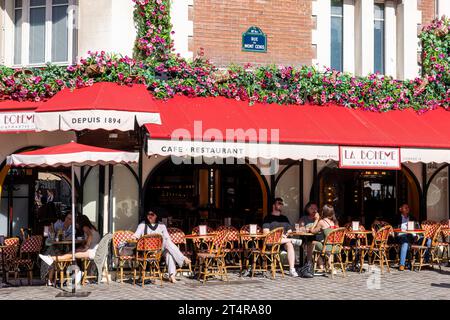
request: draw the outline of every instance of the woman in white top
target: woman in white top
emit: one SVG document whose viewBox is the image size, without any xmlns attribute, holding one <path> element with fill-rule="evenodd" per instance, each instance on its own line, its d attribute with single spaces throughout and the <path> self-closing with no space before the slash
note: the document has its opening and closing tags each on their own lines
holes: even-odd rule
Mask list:
<svg viewBox="0 0 450 320">
<path fill-rule="evenodd" d="M 166 261 L 167 267 L 168 265 L 169 279 L 172 283 L 176 282 L 175 276 L 176 274 L 176 263 L 181 267 L 184 263 L 189 264 L 191 263 L 191 260 L 182 254 L 182 253 L 179 249 L 172 241 L 165 225 L 157 223 L 157 214 L 150 210 L 147 214 L 146 221 L 143 221 L 138 227 L 133 237 L 137 239 L 145 235 L 154 234 L 160 234 L 163 240 L 163 244 L 162 246 L 163 250 L 162 254 Z"/>
<path fill-rule="evenodd" d="M 85 238 L 83 245 L 76 250 L 75 257 L 77 259 L 87 258 L 92 260 L 95 256 L 98 245 L 100 241 L 100 236 L 96 228 L 92 224 L 87 216 L 84 215 L 79 218 L 79 226 L 81 230 L 83 230 Z M 58 256 L 43 255 L 41 254 L 39 255 L 42 260 L 49 265 L 52 265 L 56 259 L 61 260 L 67 260 L 71 259 L 72 255 L 71 253 Z"/>
</svg>

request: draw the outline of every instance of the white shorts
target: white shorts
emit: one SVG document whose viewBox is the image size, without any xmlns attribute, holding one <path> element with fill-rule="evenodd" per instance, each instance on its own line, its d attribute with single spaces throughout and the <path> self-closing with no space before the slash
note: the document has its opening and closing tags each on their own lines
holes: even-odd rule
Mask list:
<svg viewBox="0 0 450 320">
<path fill-rule="evenodd" d="M 87 251 L 89 256 L 89 259 L 93 260 L 94 259 L 96 254 L 97 246 L 92 249 L 88 249 Z"/>
</svg>

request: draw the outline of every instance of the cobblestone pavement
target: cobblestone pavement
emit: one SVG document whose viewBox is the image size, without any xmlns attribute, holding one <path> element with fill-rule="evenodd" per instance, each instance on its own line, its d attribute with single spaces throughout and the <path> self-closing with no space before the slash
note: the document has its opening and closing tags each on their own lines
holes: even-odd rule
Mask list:
<svg viewBox="0 0 450 320">
<path fill-rule="evenodd" d="M 318 276 L 312 279 L 293 278 L 286 275 L 283 279 L 279 273 L 275 281 L 262 275 L 257 276 L 253 279 L 246 277 L 241 278 L 232 273 L 228 284 L 219 280 L 212 280 L 203 285 L 197 281 L 180 276 L 179 281 L 175 284 L 164 282 L 162 287 L 158 284 L 146 284 L 144 288 L 127 283 L 121 284 L 113 281 L 108 286 L 105 282 L 99 285 L 91 284 L 81 288 L 79 292 L 90 292 L 89 300 L 143 300 L 162 300 L 167 299 L 182 300 L 186 299 L 193 300 L 215 299 L 236 300 L 290 299 L 299 300 L 312 299 L 332 299 L 340 300 L 363 299 L 381 299 L 385 300 L 394 299 L 419 300 L 428 299 L 450 299 L 450 267 L 443 267 L 442 272 L 437 270 L 408 271 L 400 272 L 394 269 L 388 274 L 379 275 L 379 273 L 367 272 L 361 274 L 353 272 L 347 272 L 347 277 L 343 278 L 340 272 L 332 279 L 326 276 Z M 44 286 L 36 279 L 32 286 L 26 286 L 27 281 L 22 279 L 23 286 L 0 288 L 0 300 L 47 299 L 56 299 L 55 296 L 63 290 L 57 288 Z"/>
</svg>

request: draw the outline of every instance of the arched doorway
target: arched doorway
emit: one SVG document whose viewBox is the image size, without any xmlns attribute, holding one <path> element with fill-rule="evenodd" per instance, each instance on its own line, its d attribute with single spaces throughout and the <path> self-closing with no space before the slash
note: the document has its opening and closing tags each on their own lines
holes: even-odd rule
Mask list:
<svg viewBox="0 0 450 320">
<path fill-rule="evenodd" d="M 412 173 L 404 165 L 400 171 L 384 170 L 351 170 L 338 168 L 337 163 L 331 162 L 319 173 L 315 183 L 318 183 L 318 189 L 312 188 L 312 196 L 315 189 L 320 193 L 312 197 L 312 199 L 318 199 L 320 205 L 329 204 L 333 205 L 335 209 L 341 224 L 355 220 L 360 220 L 366 227 L 370 227 L 375 218 L 390 222 L 396 224 L 396 217 L 398 213 L 398 207 L 403 203 L 409 203 L 412 213 L 417 220 L 421 219 L 420 214 L 422 197 L 419 184 Z"/>
<path fill-rule="evenodd" d="M 171 217 L 173 221 L 178 221 L 178 226 L 189 232 L 192 227 L 201 223 L 206 223 L 213 227 L 224 224 L 224 218 L 232 217 L 232 225 L 238 227 L 245 224 L 260 222 L 267 211 L 267 204 L 268 192 L 267 181 L 258 173 L 257 169 L 247 164 L 221 165 L 198 165 L 188 164 L 174 165 L 169 159 L 163 162 L 152 171 L 148 177 L 144 187 L 144 210 L 147 211 L 151 208 L 158 210 L 162 217 Z"/>
<path fill-rule="evenodd" d="M 1 186 L 0 213 L 0 234 L 10 236 L 20 236 L 20 228 L 30 228 L 33 234 L 40 234 L 44 231 L 44 226 L 55 221 L 56 217 L 63 212 L 70 210 L 71 198 L 70 173 L 70 169 L 64 168 L 9 168 L 4 160 L 1 166 L 1 175 L 3 179 Z M 35 149 L 38 147 L 30 147 L 13 152 L 16 153 Z"/>
</svg>

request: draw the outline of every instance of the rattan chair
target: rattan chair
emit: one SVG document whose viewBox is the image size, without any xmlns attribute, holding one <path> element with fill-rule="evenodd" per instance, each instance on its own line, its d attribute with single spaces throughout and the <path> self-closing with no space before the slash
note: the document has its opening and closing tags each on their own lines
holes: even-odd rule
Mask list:
<svg viewBox="0 0 450 320">
<path fill-rule="evenodd" d="M 239 274 L 242 275 L 242 255 L 243 251 L 241 245 L 239 234 L 239 231 L 235 227 L 229 226 L 220 226 L 215 230 L 218 232 L 225 230 L 229 233 L 224 249 L 225 253 L 225 259 L 227 271 L 229 269 L 239 269 Z"/>
<path fill-rule="evenodd" d="M 113 235 L 110 233 L 104 236 L 100 241 L 98 245 L 94 259 L 90 259 L 86 258 L 82 259 L 84 272 L 82 280 L 82 285 L 85 285 L 87 279 L 97 279 L 97 283 L 100 284 L 103 274 L 106 278 L 109 285 L 109 277 L 107 261 L 107 257 L 110 245 Z M 90 268 L 92 262 L 96 265 L 97 275 L 88 275 L 89 271 L 89 266 Z"/>
<path fill-rule="evenodd" d="M 222 230 L 216 234 L 211 244 L 208 252 L 199 252 L 197 256 L 199 272 L 199 279 L 203 280 L 203 284 L 205 284 L 209 277 L 216 276 L 220 276 L 223 281 L 224 276 L 226 281 L 228 281 L 228 277 L 227 272 L 225 261 L 225 254 L 226 254 L 224 250 L 229 234 L 228 230 Z"/>
<path fill-rule="evenodd" d="M 438 265 L 440 270 L 441 270 L 439 255 L 437 251 L 439 249 L 438 242 L 441 232 L 441 225 L 437 223 L 428 221 L 422 223 L 422 229 L 425 230 L 424 236 L 421 243 L 411 245 L 412 260 L 411 263 L 411 269 L 413 272 L 414 267 L 418 267 L 419 271 L 421 270 L 424 265 L 429 265 L 433 268 L 435 261 Z M 426 251 L 430 252 L 429 253 L 430 263 L 426 264 L 424 263 Z M 431 238 L 431 244 L 429 248 L 427 245 L 427 240 Z M 419 259 L 418 264 L 416 264 L 416 257 Z"/>
<path fill-rule="evenodd" d="M 15 261 L 15 279 L 17 279 L 20 271 L 26 271 L 28 276 L 28 284 L 31 285 L 33 276 L 33 271 L 34 265 L 37 259 L 38 254 L 41 252 L 43 241 L 43 237 L 40 235 L 36 235 L 30 237 L 21 244 L 19 257 Z"/>
<path fill-rule="evenodd" d="M 251 253 L 253 257 L 252 272 L 252 279 L 256 271 L 268 272 L 268 266 L 270 262 L 270 270 L 272 275 L 272 279 L 275 279 L 277 269 L 280 268 L 281 274 L 284 278 L 284 272 L 280 257 L 280 252 L 282 237 L 284 232 L 284 228 L 280 227 L 273 230 L 266 234 L 261 248 L 252 248 Z"/>
<path fill-rule="evenodd" d="M 151 235 L 146 235 L 140 238 L 137 243 L 135 260 L 136 264 L 136 268 L 134 270 L 134 274 L 133 283 L 135 286 L 137 277 L 136 269 L 139 268 L 140 278 L 141 276 L 142 287 L 144 287 L 145 281 L 146 279 L 153 280 L 159 279 L 161 283 L 161 287 L 163 284 L 162 273 L 160 269 L 160 262 L 162 254 L 162 250 L 163 240 L 161 234 L 149 234 Z"/>
<path fill-rule="evenodd" d="M 9 276 L 9 274 L 15 274 L 16 270 L 15 267 L 15 263 L 19 249 L 19 245 L 7 245 L 1 249 L 0 260 L 0 267 L 2 271 L 2 272 L 5 276 L 6 281 L 8 282 Z"/>
<path fill-rule="evenodd" d="M 442 239 L 441 240 L 438 244 L 440 250 L 442 249 L 441 257 L 441 261 L 445 261 L 450 262 L 450 253 L 449 249 L 450 245 L 450 230 L 448 220 L 443 220 L 440 222 L 441 228 L 441 235 Z M 445 259 L 443 258 L 446 257 Z"/>
<path fill-rule="evenodd" d="M 343 248 L 344 252 L 346 256 L 345 265 L 348 266 L 348 264 L 356 265 L 355 259 L 359 254 L 359 272 L 361 273 L 363 269 L 363 265 L 365 260 L 365 258 L 369 251 L 370 247 L 368 240 L 367 234 L 359 234 L 351 233 L 352 229 L 352 223 L 349 223 L 344 226 L 348 232 L 346 232 L 345 237 Z M 359 231 L 366 231 L 363 225 L 359 224 Z M 351 260 L 348 258 L 351 254 Z"/>
<path fill-rule="evenodd" d="M 389 248 L 388 242 L 390 234 L 394 231 L 391 225 L 387 224 L 377 230 L 375 229 L 372 230 L 373 234 L 373 239 L 368 253 L 369 257 L 369 267 L 378 262 L 380 266 L 381 272 L 382 274 L 384 269 L 384 265 L 386 265 L 387 271 L 390 272 L 389 266 L 389 262 L 387 254 L 388 254 Z"/>
<path fill-rule="evenodd" d="M 331 274 L 331 277 L 334 278 L 335 265 L 339 265 L 343 273 L 343 276 L 346 277 L 346 273 L 343 259 L 342 255 L 346 231 L 346 228 L 338 228 L 331 230 L 325 238 L 323 243 L 323 247 L 320 251 L 315 249 L 313 252 L 314 254 L 314 270 L 316 271 L 318 259 L 320 256 L 323 259 L 326 267 Z M 337 257 L 337 262 L 335 261 L 334 257 Z"/>
<path fill-rule="evenodd" d="M 123 283 L 124 271 L 124 266 L 127 264 L 130 269 L 132 274 L 134 268 L 133 264 L 135 259 L 135 255 L 120 255 L 119 250 L 119 246 L 129 240 L 133 239 L 135 233 L 131 231 L 116 231 L 113 235 L 112 241 L 113 245 L 113 251 L 117 264 L 117 268 L 119 271 L 119 277 L 116 276 L 116 278 L 119 278 L 121 283 Z"/>
<path fill-rule="evenodd" d="M 259 240 L 249 236 L 245 236 L 245 234 L 249 234 L 250 232 L 250 225 L 245 225 L 241 227 L 240 232 L 241 237 L 240 235 L 241 246 L 243 253 L 243 260 L 244 268 L 248 270 L 250 266 L 250 262 L 252 255 L 252 249 L 257 248 L 259 248 Z M 256 232 L 259 233 L 257 234 L 262 233 L 262 227 L 258 226 Z"/>
</svg>

